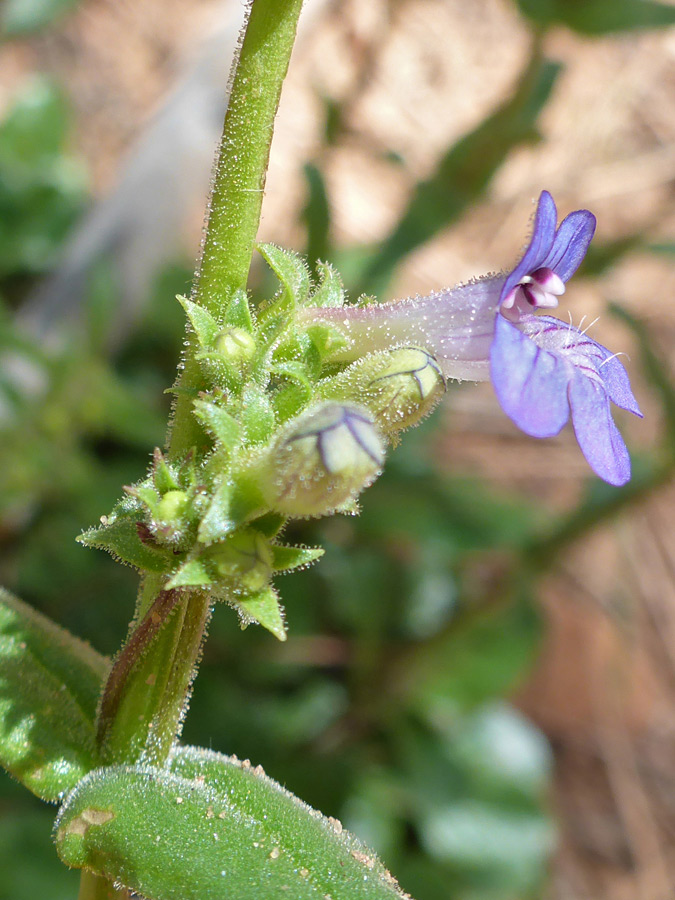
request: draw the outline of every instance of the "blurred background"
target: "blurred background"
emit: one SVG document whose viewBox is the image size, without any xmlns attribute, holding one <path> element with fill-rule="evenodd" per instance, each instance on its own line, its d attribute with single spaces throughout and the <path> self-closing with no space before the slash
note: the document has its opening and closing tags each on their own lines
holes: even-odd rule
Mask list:
<svg viewBox="0 0 675 900">
<path fill-rule="evenodd" d="M 260 236 L 338 265 L 352 297 L 364 292 L 386 299 L 421 293 L 513 265 L 526 242 L 536 198 L 543 187 L 553 192 L 561 212 L 590 207 L 600 222 L 590 254 L 565 295 L 561 316 L 595 323 L 590 335 L 625 356 L 645 420 L 616 414 L 633 454 L 634 479 L 621 491 L 593 479 L 569 429 L 547 442 L 526 438 L 503 416 L 489 385 L 451 385 L 442 408 L 391 453 L 385 474 L 363 497 L 363 515 L 300 524 L 289 537 L 327 549 L 313 570 L 279 580 L 291 633 L 284 646 L 254 626 L 242 633 L 231 610 L 217 608 L 183 739 L 252 760 L 309 803 L 338 818 L 376 849 L 416 900 L 672 900 L 675 888 L 675 141 L 675 4 L 624 0 L 309 0 L 278 116 Z M 224 112 L 224 85 L 244 10 L 237 0 L 3 0 L 0 20 L 0 582 L 108 654 L 118 648 L 133 610 L 137 575 L 73 540 L 111 508 L 123 485 L 144 475 L 152 446 L 163 444 L 170 386 L 183 339 L 183 317 L 173 295 L 189 290 L 213 155 Z M 0 778 L 0 900 L 68 899 L 77 893 L 77 875 L 62 868 L 48 839 L 54 813 L 4 776 Z M 252 284 L 258 297 L 276 290 L 270 275 L 256 263 Z"/>
</svg>

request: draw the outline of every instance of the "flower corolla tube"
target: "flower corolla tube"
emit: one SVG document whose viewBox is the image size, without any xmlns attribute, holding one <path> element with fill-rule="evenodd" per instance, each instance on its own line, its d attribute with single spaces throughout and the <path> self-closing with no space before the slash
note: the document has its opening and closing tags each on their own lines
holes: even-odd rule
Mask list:
<svg viewBox="0 0 675 900">
<path fill-rule="evenodd" d="M 641 417 L 627 374 L 618 357 L 578 328 L 551 316 L 535 313 L 556 307 L 568 281 L 582 262 L 595 230 L 596 219 L 587 209 L 571 212 L 557 228 L 557 210 L 552 196 L 544 190 L 539 197 L 531 240 L 517 266 L 505 275 L 492 276 L 424 296 L 381 304 L 336 308 L 305 308 L 302 319 L 330 321 L 346 337 L 345 346 L 333 359 L 348 361 L 369 352 L 403 346 L 420 346 L 433 355 L 447 378 L 492 381 L 499 403 L 506 414 L 528 435 L 541 438 L 557 435 L 571 417 L 579 446 L 594 472 L 612 485 L 624 485 L 630 478 L 630 460 L 625 443 L 611 417 L 610 402 Z"/>
</svg>

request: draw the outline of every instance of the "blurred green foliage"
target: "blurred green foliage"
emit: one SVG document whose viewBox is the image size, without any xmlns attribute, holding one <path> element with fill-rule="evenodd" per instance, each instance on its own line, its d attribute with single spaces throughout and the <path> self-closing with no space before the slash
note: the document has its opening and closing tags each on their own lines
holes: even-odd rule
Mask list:
<svg viewBox="0 0 675 900">
<path fill-rule="evenodd" d="M 77 5 L 78 0 L 4 0 L 0 12 L 0 35 L 9 38 L 22 36 L 46 27 L 58 20 Z"/>
<path fill-rule="evenodd" d="M 557 24 L 562 24 L 580 33 L 594 36 L 629 30 L 662 27 L 675 24 L 675 8 L 671 5 L 650 0 L 516 0 L 521 12 L 539 26 L 544 28 Z"/>
<path fill-rule="evenodd" d="M 300 523 L 286 539 L 327 548 L 325 557 L 315 568 L 279 579 L 290 628 L 289 642 L 281 646 L 259 627 L 240 632 L 231 610 L 216 610 L 185 730 L 184 740 L 251 759 L 310 804 L 343 821 L 378 852 L 417 900 L 519 900 L 540 895 L 555 831 L 547 801 L 551 756 L 545 738 L 505 700 L 523 678 L 538 650 L 541 628 L 536 609 L 536 583 L 570 542 L 671 477 L 675 462 L 675 391 L 640 324 L 620 313 L 639 338 L 644 370 L 662 403 L 670 433 L 653 459 L 638 460 L 635 482 L 620 491 L 595 483 L 579 507 L 561 520 L 521 499 L 496 495 L 482 484 L 439 471 L 433 455 L 438 416 L 412 433 L 391 453 L 384 476 L 364 495 L 362 515 Z M 162 273 L 135 328 L 112 354 L 105 339 L 118 301 L 114 275 L 105 264 L 94 270 L 82 328 L 59 348 L 45 348 L 15 327 L 9 309 L 0 310 L 0 582 L 105 653 L 114 653 L 124 636 L 138 582 L 133 572 L 75 544 L 74 537 L 112 506 L 121 488 L 145 472 L 153 446 L 162 445 L 169 404 L 163 390 L 172 382 L 183 339 L 183 314 L 171 297 L 189 290 L 190 271 L 178 265 Z M 310 260 L 337 257 L 351 292 L 384 288 L 403 257 L 453 223 L 480 197 L 514 146 L 537 138 L 537 125 L 559 68 L 540 57 L 537 43 L 513 95 L 478 127 L 444 152 L 433 175 L 413 188 L 408 208 L 380 248 L 331 249 L 330 200 L 319 159 L 306 167 L 305 251 Z M 68 153 L 68 110 L 62 95 L 52 83 L 40 78 L 25 85 L 0 124 L 0 294 L 16 306 L 30 280 L 51 266 L 85 200 L 83 172 Z M 59 863 L 48 839 L 53 812 L 3 776 L 0 780 L 0 900 L 74 897 L 76 878 Z M 588 33 L 671 22 L 673 8 L 638 0 L 581 2 L 562 0 L 518 0 L 518 6 L 538 27 L 561 23 Z M 70 4 L 60 0 L 10 0 L 1 11 L 4 31 L 38 27 Z M 640 235 L 589 255 L 586 273 L 593 277 L 643 242 Z M 340 105 L 328 107 L 325 151 L 342 140 Z"/>
<path fill-rule="evenodd" d="M 48 78 L 36 76 L 19 89 L 0 126 L 0 279 L 5 282 L 9 277 L 30 276 L 46 271 L 55 262 L 55 255 L 66 233 L 82 210 L 86 195 L 86 182 L 82 168 L 68 152 L 67 141 L 69 126 L 68 106 L 60 89 Z"/>
</svg>

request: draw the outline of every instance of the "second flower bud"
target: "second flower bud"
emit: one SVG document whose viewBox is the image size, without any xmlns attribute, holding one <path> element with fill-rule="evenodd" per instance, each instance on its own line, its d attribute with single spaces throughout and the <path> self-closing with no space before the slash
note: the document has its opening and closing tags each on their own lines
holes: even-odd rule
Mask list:
<svg viewBox="0 0 675 900">
<path fill-rule="evenodd" d="M 445 391 L 445 380 L 435 359 L 426 351 L 417 347 L 402 347 L 391 350 L 372 353 L 347 367 L 344 371 L 321 382 L 318 386 L 322 396 L 329 398 L 356 399 L 372 412 L 379 427 L 386 434 L 391 435 L 413 426 L 431 412 Z"/>
<path fill-rule="evenodd" d="M 328 402 L 307 411 L 290 422 L 274 443 L 264 461 L 261 477 L 267 499 L 271 507 L 286 515 L 300 517 L 325 515 L 350 502 L 380 474 L 385 454 L 384 442 L 377 429 L 370 413 L 360 406 Z"/>
</svg>

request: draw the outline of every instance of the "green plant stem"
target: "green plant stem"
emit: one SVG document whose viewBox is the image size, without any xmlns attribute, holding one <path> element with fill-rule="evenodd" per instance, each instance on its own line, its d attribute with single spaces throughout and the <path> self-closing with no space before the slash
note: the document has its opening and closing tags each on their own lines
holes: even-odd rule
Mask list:
<svg viewBox="0 0 675 900">
<path fill-rule="evenodd" d="M 217 162 L 203 251 L 197 273 L 193 299 L 218 317 L 235 289 L 246 288 L 255 238 L 258 228 L 273 129 L 282 86 L 287 71 L 303 0 L 253 0 L 239 57 L 234 66 L 229 102 Z M 180 728 L 211 610 L 210 598 L 204 593 L 163 591 L 160 578 L 147 577 L 138 599 L 137 624 L 117 658 L 102 700 L 99 733 L 106 762 L 165 764 Z M 169 457 L 176 460 L 200 443 L 192 410 L 192 399 L 202 387 L 200 371 L 189 346 L 178 382 L 169 443 Z M 127 897 L 126 892 L 118 892 L 105 880 L 83 871 L 79 900 L 104 900 Z"/>
<path fill-rule="evenodd" d="M 216 316 L 223 311 L 223 305 L 235 289 L 246 288 L 254 243 L 258 228 L 273 129 L 283 81 L 287 71 L 303 0 L 254 0 L 231 89 L 217 164 L 206 234 L 194 298 Z"/>
<path fill-rule="evenodd" d="M 244 38 L 231 82 L 231 89 L 215 171 L 214 185 L 210 201 L 205 239 L 191 299 L 205 307 L 217 318 L 222 314 L 234 290 L 246 288 L 255 239 L 258 229 L 273 130 L 283 82 L 290 60 L 303 0 L 253 0 Z M 169 455 L 174 459 L 182 457 L 199 443 L 201 435 L 192 414 L 192 400 L 203 386 L 191 344 L 185 354 L 185 366 L 178 383 L 169 443 Z"/>
</svg>

